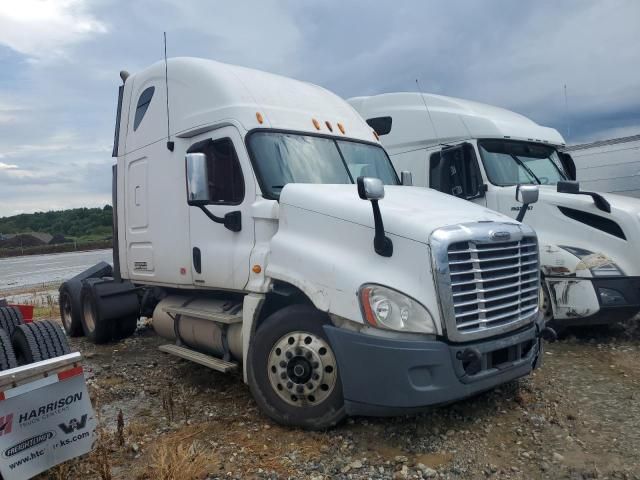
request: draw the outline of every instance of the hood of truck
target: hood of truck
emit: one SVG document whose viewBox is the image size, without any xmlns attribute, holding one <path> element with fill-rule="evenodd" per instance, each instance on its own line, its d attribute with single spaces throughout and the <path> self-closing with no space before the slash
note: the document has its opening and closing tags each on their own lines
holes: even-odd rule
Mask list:
<svg viewBox="0 0 640 480">
<path fill-rule="evenodd" d="M 590 251 L 612 260 L 619 266 L 626 275 L 635 276 L 640 275 L 640 262 L 637 261 L 638 243 L 640 236 L 640 199 L 607 193 L 600 193 L 610 204 L 611 212 L 606 212 L 597 208 L 590 195 L 558 193 L 555 185 L 541 185 L 539 189 L 539 201 L 531 206 L 523 221 L 535 229 L 538 235 L 541 247 L 541 262 L 544 270 L 545 261 L 554 263 L 558 261 L 554 253 L 558 246 L 576 247 Z M 515 218 L 521 205 L 515 200 L 515 187 L 501 187 L 498 192 L 497 209 L 503 212 L 511 212 Z"/>
<path fill-rule="evenodd" d="M 387 233 L 426 243 L 431 233 L 436 229 L 450 225 L 481 221 L 518 223 L 513 219 L 484 207 L 427 188 L 402 186 L 385 186 L 385 198 L 379 201 L 384 228 Z M 356 185 L 287 184 L 283 189 L 280 198 L 281 209 L 290 206 L 336 218 L 345 221 L 373 228 L 374 224 L 371 202 L 360 199 Z"/>
</svg>

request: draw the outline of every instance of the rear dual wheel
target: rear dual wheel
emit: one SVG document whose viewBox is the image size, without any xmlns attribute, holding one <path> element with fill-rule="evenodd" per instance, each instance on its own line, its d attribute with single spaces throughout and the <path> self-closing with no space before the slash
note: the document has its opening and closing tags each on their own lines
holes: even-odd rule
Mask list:
<svg viewBox="0 0 640 480">
<path fill-rule="evenodd" d="M 59 301 L 60 313 L 63 326 L 67 334 L 71 337 L 83 336 L 83 331 L 81 319 L 82 313 L 81 301 L 80 300 L 82 286 L 81 282 L 72 279 L 65 282 L 61 285 L 59 292 Z"/>
<path fill-rule="evenodd" d="M 136 331 L 138 316 L 134 314 L 120 318 L 114 319 L 110 319 L 104 318 L 98 304 L 97 299 L 91 284 L 91 279 L 87 284 L 83 286 L 81 293 L 81 305 L 82 309 L 81 320 L 81 326 L 84 333 L 88 340 L 96 344 L 102 344 L 114 340 L 120 340 L 130 336 Z"/>
<path fill-rule="evenodd" d="M 269 316 L 258 329 L 248 355 L 248 376 L 250 389 L 261 410 L 278 423 L 312 429 L 323 429 L 336 425 L 346 416 L 340 378 L 336 358 L 323 329 L 328 320 L 327 315 L 307 305 L 291 305 Z"/>
</svg>

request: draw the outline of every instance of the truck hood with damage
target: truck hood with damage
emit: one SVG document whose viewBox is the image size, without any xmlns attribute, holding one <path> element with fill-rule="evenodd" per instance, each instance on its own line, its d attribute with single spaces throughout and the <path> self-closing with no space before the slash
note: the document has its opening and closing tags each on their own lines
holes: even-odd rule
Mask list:
<svg viewBox="0 0 640 480">
<path fill-rule="evenodd" d="M 384 226 L 387 233 L 426 243 L 431 233 L 436 229 L 450 225 L 481 221 L 517 223 L 514 219 L 483 207 L 427 188 L 400 186 L 385 186 L 385 196 L 379 203 Z M 374 223 L 371 203 L 359 198 L 356 185 L 287 184 L 280 195 L 280 208 L 295 207 L 368 227 L 374 228 Z"/>
</svg>

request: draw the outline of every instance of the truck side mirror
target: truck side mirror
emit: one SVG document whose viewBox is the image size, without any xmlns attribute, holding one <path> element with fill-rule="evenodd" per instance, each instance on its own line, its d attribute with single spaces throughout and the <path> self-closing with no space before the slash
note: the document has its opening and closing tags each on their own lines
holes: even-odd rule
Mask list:
<svg viewBox="0 0 640 480">
<path fill-rule="evenodd" d="M 384 227 L 378 203 L 380 199 L 384 198 L 384 186 L 381 180 L 377 178 L 367 177 L 362 176 L 357 178 L 357 187 L 358 193 L 361 199 L 371 201 L 373 210 L 375 231 L 374 242 L 374 249 L 380 256 L 389 257 L 393 254 L 393 246 L 392 242 L 385 234 Z"/>
<path fill-rule="evenodd" d="M 209 211 L 205 206 L 211 202 L 208 185 L 209 180 L 208 173 L 207 158 L 205 154 L 201 153 L 187 153 L 185 157 L 185 162 L 187 186 L 187 201 L 190 206 L 198 206 L 206 216 L 214 222 L 222 224 L 231 231 L 236 232 L 240 232 L 242 228 L 241 211 L 234 211 L 226 213 L 224 217 L 218 217 Z"/>
<path fill-rule="evenodd" d="M 539 189 L 537 185 L 518 185 L 516 191 L 516 200 L 521 203 L 525 204 L 529 204 L 536 203 L 539 197 Z"/>
<path fill-rule="evenodd" d="M 516 218 L 517 221 L 522 222 L 530 204 L 537 202 L 539 197 L 539 189 L 537 185 L 522 185 L 518 184 L 516 188 L 516 200 L 522 204 L 519 212 Z"/>
<path fill-rule="evenodd" d="M 578 194 L 580 191 L 579 182 L 572 180 L 568 180 L 564 181 L 557 181 L 557 193 Z"/>
<path fill-rule="evenodd" d="M 408 171 L 402 171 L 401 174 L 401 184 L 404 186 L 413 186 L 412 172 Z"/>
<path fill-rule="evenodd" d="M 198 206 L 204 205 L 210 202 L 208 184 L 208 172 L 206 155 L 202 153 L 189 153 L 185 155 L 187 187 L 187 200 L 189 205 Z"/>
<path fill-rule="evenodd" d="M 358 177 L 357 181 L 358 193 L 361 199 L 366 200 L 374 200 L 376 201 L 383 198 L 385 194 L 383 182 L 380 179 L 371 177 Z"/>
</svg>

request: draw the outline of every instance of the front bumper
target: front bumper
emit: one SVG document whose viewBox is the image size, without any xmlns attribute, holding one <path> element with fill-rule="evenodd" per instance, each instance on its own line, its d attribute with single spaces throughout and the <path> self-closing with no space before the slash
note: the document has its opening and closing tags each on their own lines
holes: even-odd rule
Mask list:
<svg viewBox="0 0 640 480">
<path fill-rule="evenodd" d="M 377 337 L 331 326 L 324 327 L 337 358 L 347 413 L 351 415 L 363 415 L 380 416 L 418 411 L 433 405 L 448 403 L 468 397 L 529 374 L 541 362 L 542 344 L 538 336 L 542 326 L 540 321 L 524 329 L 503 337 L 462 344 L 448 344 L 442 341 L 432 340 L 409 341 Z M 467 374 L 460 356 L 469 347 L 480 353 L 482 359 L 480 371 L 473 375 Z"/>
<path fill-rule="evenodd" d="M 630 319 L 640 312 L 640 277 L 616 277 L 596 277 L 585 279 L 581 277 L 581 281 L 590 281 L 593 287 L 593 294 L 597 297 L 598 310 L 593 314 L 568 318 L 554 319 L 558 326 L 579 326 L 609 324 Z"/>
</svg>

